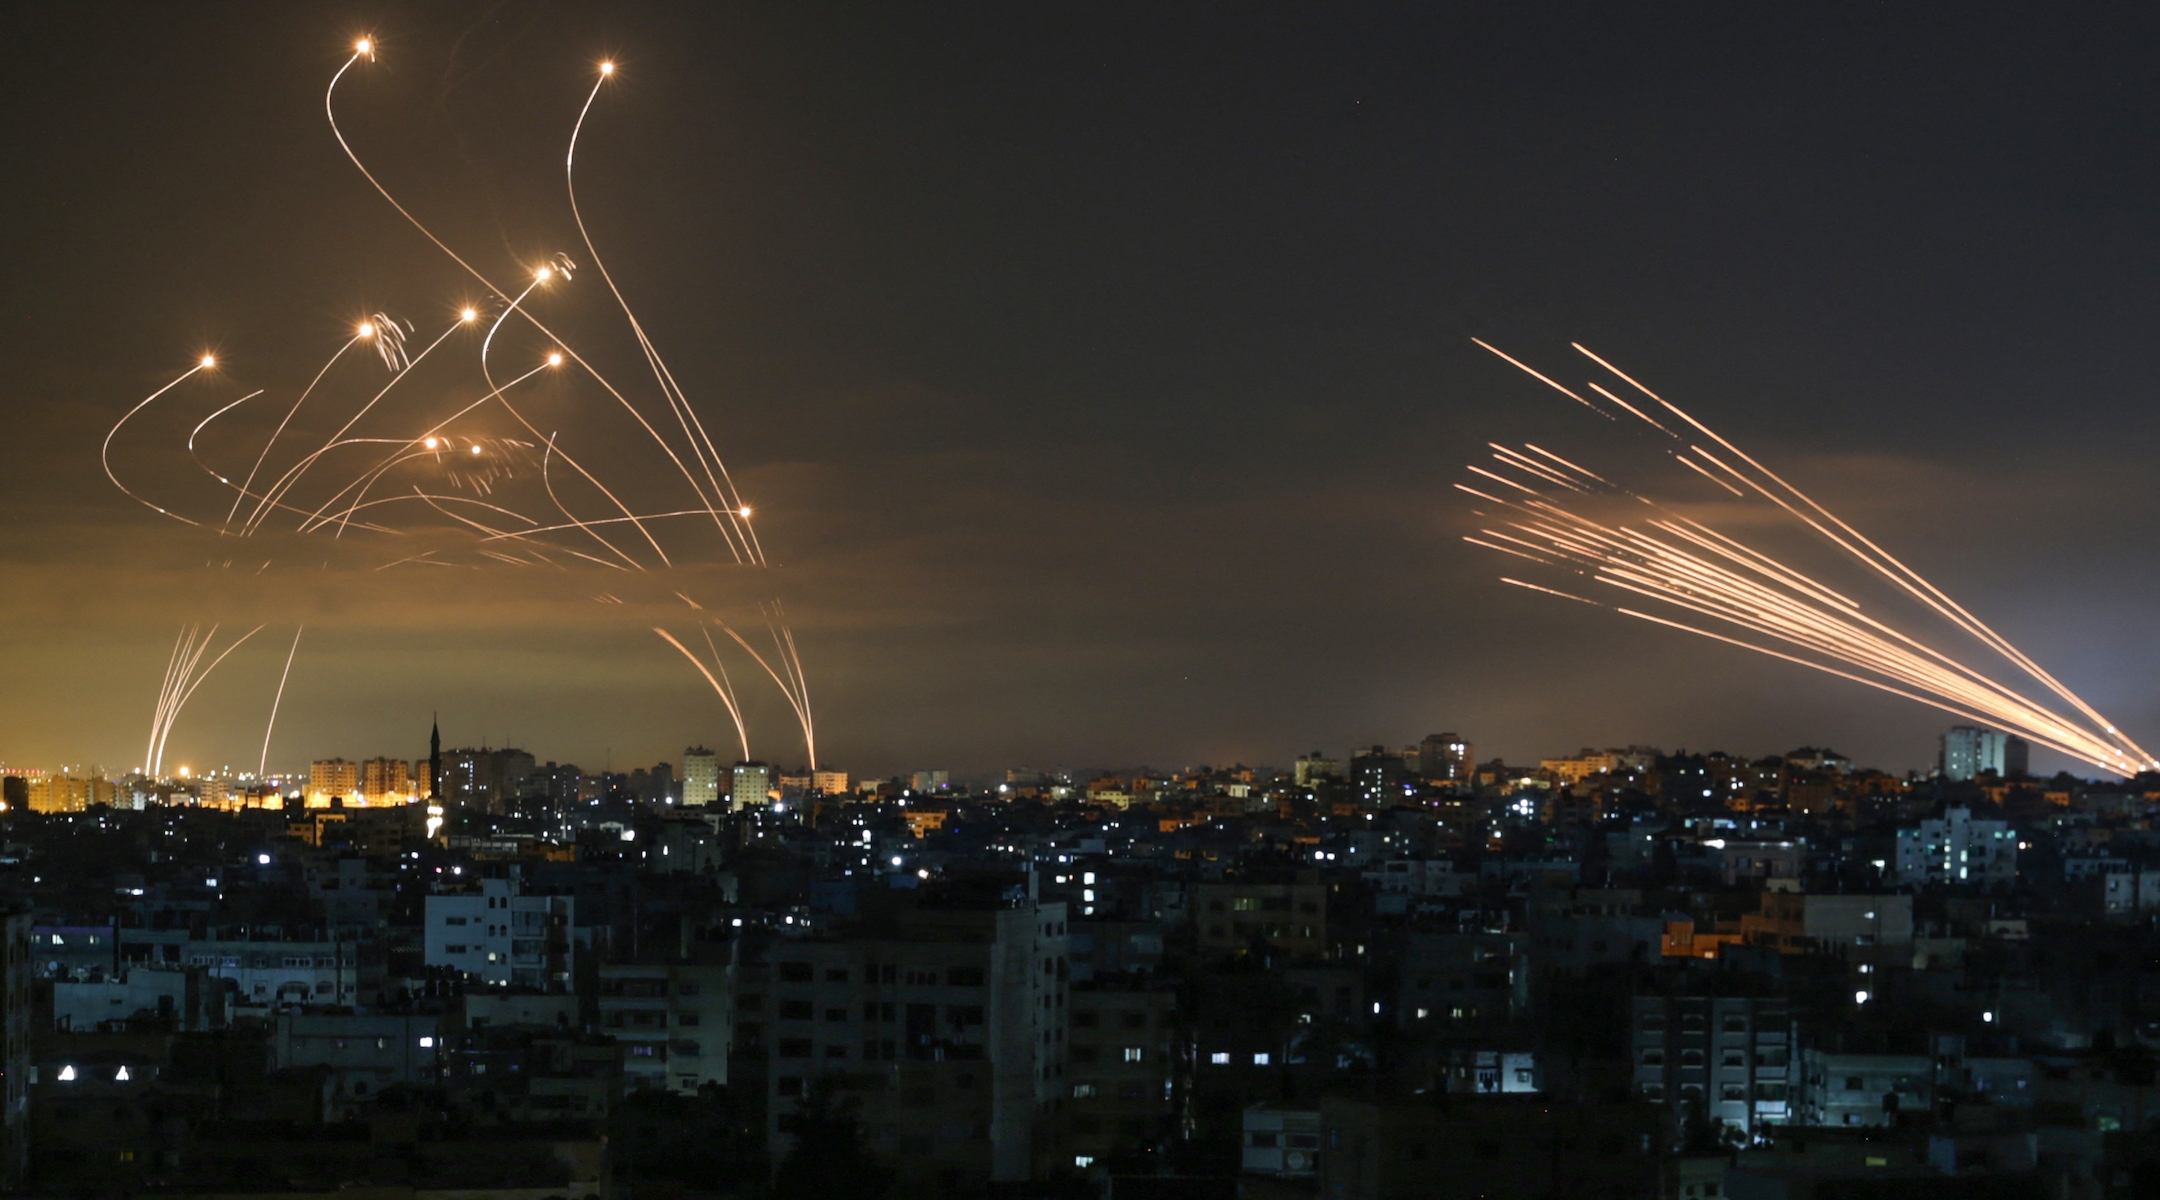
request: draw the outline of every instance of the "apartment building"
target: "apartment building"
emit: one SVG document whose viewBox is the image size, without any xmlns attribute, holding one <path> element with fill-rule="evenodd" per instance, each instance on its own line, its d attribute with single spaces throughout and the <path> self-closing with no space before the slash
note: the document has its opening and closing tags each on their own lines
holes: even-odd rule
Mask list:
<svg viewBox="0 0 2160 1200">
<path fill-rule="evenodd" d="M 460 891 L 428 895 L 425 902 L 424 961 L 428 966 L 453 968 L 488 984 L 560 991 L 570 987 L 575 958 L 571 936 L 575 901 L 573 897 L 526 894 L 519 871 L 513 867 L 501 876 L 473 877 Z"/>
<path fill-rule="evenodd" d="M 1069 1084 L 1066 1063 L 1068 967 L 1065 905 L 1029 899 L 1021 888 L 973 890 L 957 887 L 928 889 L 907 898 L 900 910 L 865 921 L 852 935 L 785 944 L 770 951 L 768 995 L 740 1007 L 761 1014 L 760 1031 L 768 1056 L 768 1141 L 778 1162 L 794 1147 L 782 1120 L 816 1087 L 840 1088 L 857 1099 L 871 1151 L 926 1179 L 1016 1183 L 1057 1160 L 1062 1149 L 1053 1126 Z"/>
<path fill-rule="evenodd" d="M 733 1038 L 733 969 L 730 961 L 697 964 L 618 964 L 599 967 L 599 1031 L 616 1039 L 623 1046 L 623 1084 L 629 1090 L 665 1090 L 692 1096 L 707 1084 L 725 1086 Z"/>
<path fill-rule="evenodd" d="M 1065 1124 L 1073 1166 L 1083 1169 L 1116 1153 L 1147 1148 L 1176 1135 L 1176 992 L 1143 980 L 1129 985 L 1104 978 L 1070 993 L 1069 1100 Z"/>
<path fill-rule="evenodd" d="M 1708 1120 L 1751 1134 L 1765 1125 L 1792 1123 L 1795 1111 L 1794 1082 L 1795 1026 L 1786 1000 L 1720 996 L 1650 996 L 1636 996 L 1631 1012 L 1631 1042 L 1637 1094 L 1645 1100 L 1674 1107 L 1676 1121 L 1698 1111 Z"/>
</svg>

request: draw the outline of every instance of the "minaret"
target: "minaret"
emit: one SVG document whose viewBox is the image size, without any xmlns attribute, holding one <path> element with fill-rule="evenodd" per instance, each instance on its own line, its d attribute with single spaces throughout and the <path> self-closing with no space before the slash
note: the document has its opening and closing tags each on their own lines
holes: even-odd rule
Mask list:
<svg viewBox="0 0 2160 1200">
<path fill-rule="evenodd" d="M 439 713 L 432 718 L 431 728 L 428 783 L 430 800 L 439 802 L 442 765 L 439 725 Z"/>
</svg>

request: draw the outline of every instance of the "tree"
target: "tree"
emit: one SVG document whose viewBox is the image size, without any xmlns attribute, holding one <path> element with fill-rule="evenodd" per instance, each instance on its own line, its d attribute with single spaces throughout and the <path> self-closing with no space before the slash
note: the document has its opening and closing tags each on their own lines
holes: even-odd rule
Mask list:
<svg viewBox="0 0 2160 1200">
<path fill-rule="evenodd" d="M 855 1097 L 841 1097 L 834 1077 L 815 1080 L 793 1114 L 781 1117 L 780 1126 L 797 1140 L 776 1173 L 771 1194 L 773 1200 L 833 1200 L 837 1197 L 865 1200 L 879 1200 L 890 1191 L 891 1175 L 866 1149 Z"/>
</svg>

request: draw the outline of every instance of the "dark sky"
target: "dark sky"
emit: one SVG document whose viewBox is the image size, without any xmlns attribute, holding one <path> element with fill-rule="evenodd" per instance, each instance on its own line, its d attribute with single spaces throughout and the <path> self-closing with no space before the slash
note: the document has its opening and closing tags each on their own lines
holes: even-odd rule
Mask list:
<svg viewBox="0 0 2160 1200">
<path fill-rule="evenodd" d="M 8 6 L 0 17 L 0 340 L 7 455 L 0 518 L 0 761 L 136 766 L 174 633 L 193 620 L 267 628 L 205 684 L 175 728 L 166 762 L 253 764 L 292 627 L 307 622 L 271 761 L 420 753 L 432 710 L 452 742 L 517 741 L 544 757 L 623 767 L 730 740 L 709 689 L 649 628 L 682 619 L 671 575 L 620 606 L 593 603 L 597 571 L 372 571 L 381 560 L 268 538 L 274 569 L 120 497 L 99 470 L 98 443 L 121 414 L 209 346 L 227 368 L 125 431 L 114 450 L 129 479 L 201 502 L 180 439 L 209 410 L 257 386 L 289 399 L 363 312 L 433 321 L 474 291 L 346 163 L 323 120 L 322 89 L 362 32 L 384 45 L 341 89 L 340 114 L 369 164 L 475 262 L 505 276 L 555 250 L 580 251 L 559 182 L 562 148 L 600 56 L 622 64 L 580 148 L 581 193 L 595 239 L 736 472 L 775 567 L 763 576 L 687 563 L 679 579 L 718 604 L 782 594 L 794 612 L 826 762 L 870 775 L 906 770 L 1263 761 L 1452 729 L 1513 760 L 1631 741 L 1758 754 L 1821 742 L 1892 770 L 1925 764 L 1947 717 L 1799 669 L 1499 586 L 1450 485 L 1485 443 L 1570 414 L 1468 342 L 1475 335 L 1552 364 L 1580 339 L 1711 421 L 1935 579 L 2132 732 L 2156 740 L 2154 330 L 2160 321 L 2158 11 L 1933 6 L 1204 6 L 592 5 L 509 3 Z M 549 315 L 630 375 L 634 354 L 588 271 Z M 799 761 L 801 742 L 772 689 L 745 685 L 758 755 Z"/>
</svg>

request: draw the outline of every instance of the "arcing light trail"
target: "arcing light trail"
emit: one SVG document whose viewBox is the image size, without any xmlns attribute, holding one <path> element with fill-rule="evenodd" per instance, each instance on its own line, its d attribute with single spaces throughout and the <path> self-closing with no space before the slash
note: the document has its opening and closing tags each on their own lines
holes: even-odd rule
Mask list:
<svg viewBox="0 0 2160 1200">
<path fill-rule="evenodd" d="M 185 704 L 208 676 L 223 660 L 262 629 L 259 625 L 237 638 L 205 666 L 199 665 L 213 643 L 218 626 L 213 624 L 205 634 L 198 626 L 184 628 L 169 661 L 154 714 L 144 770 L 154 776 L 161 774 L 164 749 L 171 730 Z"/>
<path fill-rule="evenodd" d="M 1574 348 L 1695 434 L 1683 435 L 1594 381 L 1587 388 L 1663 436 L 1662 447 L 1673 459 L 1735 496 L 1766 499 L 1865 569 L 1864 578 L 1887 584 L 1935 619 L 1989 649 L 2071 712 L 2050 706 L 1865 611 L 1849 596 L 1759 550 L 1533 444 L 1516 450 L 1493 443 L 1493 467 L 1470 466 L 1479 481 L 1456 487 L 1497 509 L 1496 524 L 1464 539 L 1486 549 L 1572 572 L 1584 580 L 1668 606 L 1664 615 L 1513 578 L 1507 584 L 1597 606 L 1822 671 L 1995 727 L 2113 773 L 2131 775 L 2160 763 L 2052 675 L 1905 564 L 1698 420 L 1578 344 Z M 1482 341 L 1475 343 L 1608 420 L 1626 419 Z M 1635 522 L 1592 517 L 1583 510 L 1591 498 L 1641 509 Z"/>
<path fill-rule="evenodd" d="M 186 452 L 214 482 L 227 512 L 191 515 L 156 500 L 164 485 L 131 487 L 113 461 L 122 428 L 194 377 L 212 378 L 218 361 L 210 355 L 132 406 L 106 435 L 100 458 L 115 487 L 160 514 L 237 539 L 271 531 L 438 542 L 377 567 L 510 565 L 564 570 L 574 561 L 638 575 L 715 562 L 762 570 L 769 566 L 745 503 L 710 433 L 609 270 L 577 203 L 575 161 L 581 135 L 616 67 L 603 61 L 570 129 L 563 173 L 569 212 L 588 262 L 605 285 L 651 375 L 650 385 L 618 386 L 534 310 L 573 298 L 574 261 L 559 253 L 513 266 L 509 288 L 435 233 L 371 171 L 338 122 L 338 87 L 353 70 L 375 60 L 377 44 L 363 38 L 328 83 L 323 107 L 333 137 L 371 188 L 482 291 L 481 299 L 450 297 L 451 319 L 414 354 L 406 346 L 415 324 L 374 311 L 350 325 L 288 403 L 266 400 L 262 389 L 215 402 L 187 434 Z M 722 622 L 721 627 L 779 687 L 801 729 L 806 755 L 815 764 L 815 732 L 801 657 L 778 600 L 758 605 L 774 645 L 762 654 Z M 147 763 L 153 771 L 206 642 L 184 633 L 159 694 Z M 597 407 L 568 402 L 585 426 L 573 432 L 544 428 L 528 398 L 546 376 L 553 404 L 586 382 L 605 393 Z M 749 753 L 741 708 L 708 633 L 718 676 L 665 631 L 657 630 L 707 675 Z M 648 472 L 606 479 L 587 460 L 628 455 L 623 438 L 658 451 Z M 480 390 L 459 382 L 454 354 L 438 354 L 461 330 L 480 335 L 466 363 Z M 389 378 L 366 384 L 356 377 L 377 361 Z M 297 633 L 272 708 L 272 726 L 298 640 Z M 712 530 L 692 540 L 685 519 Z"/>
</svg>

